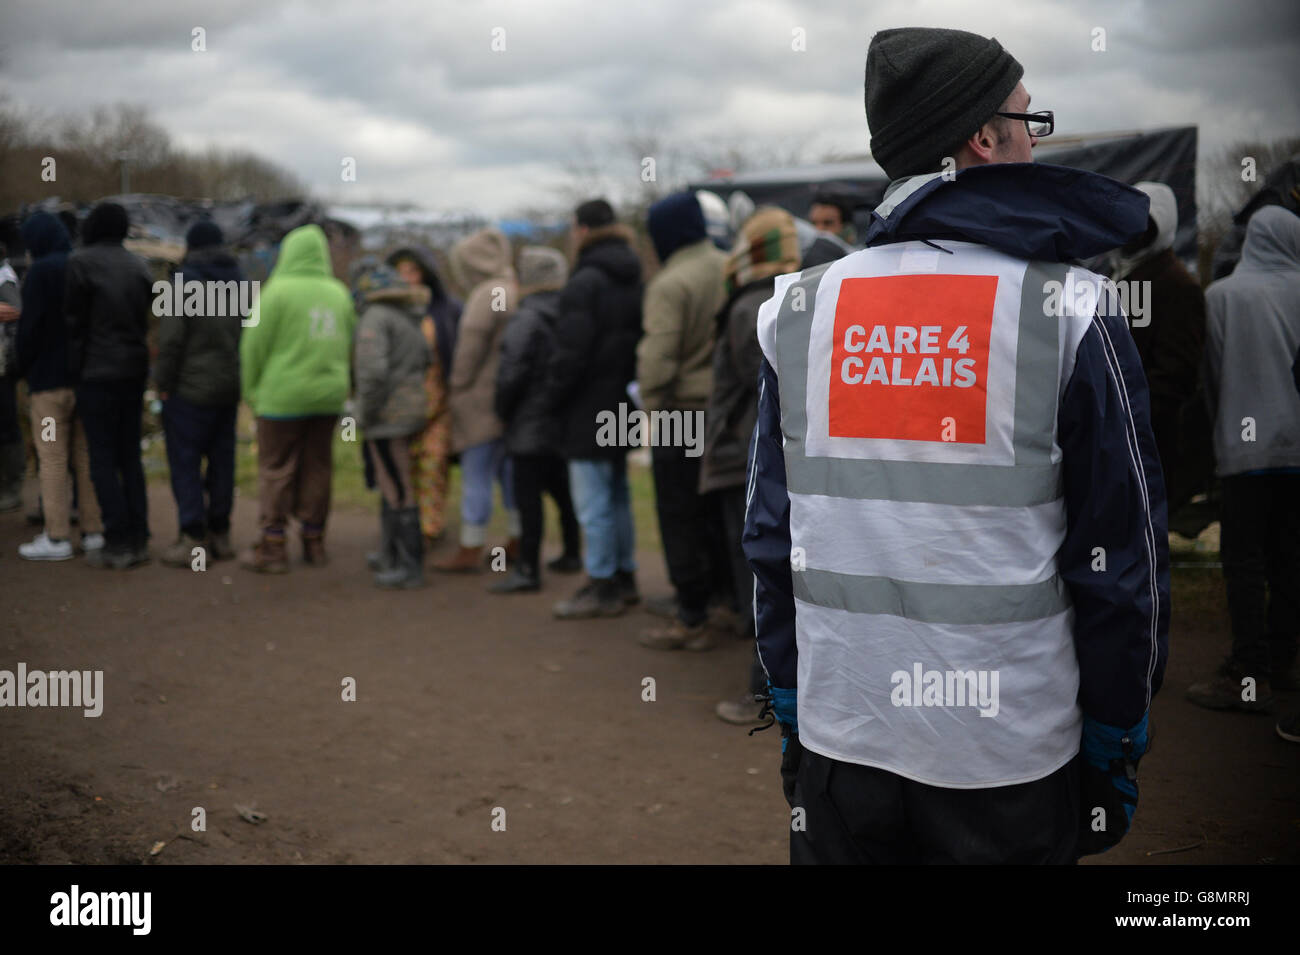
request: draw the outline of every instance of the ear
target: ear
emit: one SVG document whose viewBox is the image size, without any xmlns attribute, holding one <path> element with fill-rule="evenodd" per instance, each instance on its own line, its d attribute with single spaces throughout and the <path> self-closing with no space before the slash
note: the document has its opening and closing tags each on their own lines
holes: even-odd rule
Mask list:
<svg viewBox="0 0 1300 955">
<path fill-rule="evenodd" d="M 992 122 L 983 125 L 967 139 L 964 145 L 980 163 L 991 163 L 997 141 L 997 134 Z"/>
</svg>

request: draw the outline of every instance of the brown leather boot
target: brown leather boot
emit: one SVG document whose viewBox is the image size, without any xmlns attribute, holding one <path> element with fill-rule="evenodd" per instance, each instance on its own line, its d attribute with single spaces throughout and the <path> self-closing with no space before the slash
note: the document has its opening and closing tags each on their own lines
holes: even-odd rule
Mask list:
<svg viewBox="0 0 1300 955">
<path fill-rule="evenodd" d="M 328 562 L 328 557 L 325 550 L 323 535 L 310 535 L 304 534 L 301 539 L 303 560 L 304 564 L 315 567 L 324 567 Z"/>
<path fill-rule="evenodd" d="M 436 562 L 432 565 L 435 570 L 448 573 L 481 573 L 483 569 L 482 563 L 484 550 L 484 546 L 468 547 L 462 545 L 450 558 Z"/>
<path fill-rule="evenodd" d="M 283 536 L 263 535 L 242 560 L 241 565 L 246 569 L 260 573 L 283 574 L 289 571 L 286 543 Z"/>
</svg>

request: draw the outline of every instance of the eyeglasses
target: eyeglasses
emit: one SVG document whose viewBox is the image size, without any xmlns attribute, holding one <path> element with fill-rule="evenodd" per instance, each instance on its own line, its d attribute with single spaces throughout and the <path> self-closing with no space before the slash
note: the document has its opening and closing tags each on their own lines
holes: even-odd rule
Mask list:
<svg viewBox="0 0 1300 955">
<path fill-rule="evenodd" d="M 1054 128 L 1054 112 L 1049 110 L 1032 113 L 1021 113 L 999 112 L 995 113 L 996 116 L 1023 121 L 1029 136 L 1036 138 L 1050 136 Z"/>
</svg>

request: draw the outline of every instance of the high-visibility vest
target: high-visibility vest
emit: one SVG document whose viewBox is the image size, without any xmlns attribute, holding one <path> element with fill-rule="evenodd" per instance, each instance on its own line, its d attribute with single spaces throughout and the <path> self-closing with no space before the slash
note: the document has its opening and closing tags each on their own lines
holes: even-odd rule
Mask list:
<svg viewBox="0 0 1300 955">
<path fill-rule="evenodd" d="M 1062 264 L 1029 262 L 971 242 L 939 240 L 945 252 L 917 240 L 873 247 L 818 268 L 778 278 L 774 296 L 759 309 L 758 340 L 778 379 L 789 515 L 798 658 L 798 722 L 802 745 L 834 759 L 875 766 L 926 784 L 957 788 L 981 788 L 1033 781 L 1054 772 L 1078 753 L 1081 727 L 1071 599 L 1057 571 L 1056 556 L 1067 531 L 1056 414 L 1078 349 L 1106 287 L 1100 275 Z"/>
</svg>

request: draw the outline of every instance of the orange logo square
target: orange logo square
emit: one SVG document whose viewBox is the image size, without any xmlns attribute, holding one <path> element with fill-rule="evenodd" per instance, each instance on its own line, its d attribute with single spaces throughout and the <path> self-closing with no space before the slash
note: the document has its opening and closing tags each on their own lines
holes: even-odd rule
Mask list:
<svg viewBox="0 0 1300 955">
<path fill-rule="evenodd" d="M 998 276 L 924 274 L 845 279 L 841 284 L 836 312 L 829 389 L 829 436 L 865 438 L 984 444 L 985 440 L 988 350 Z"/>
</svg>

